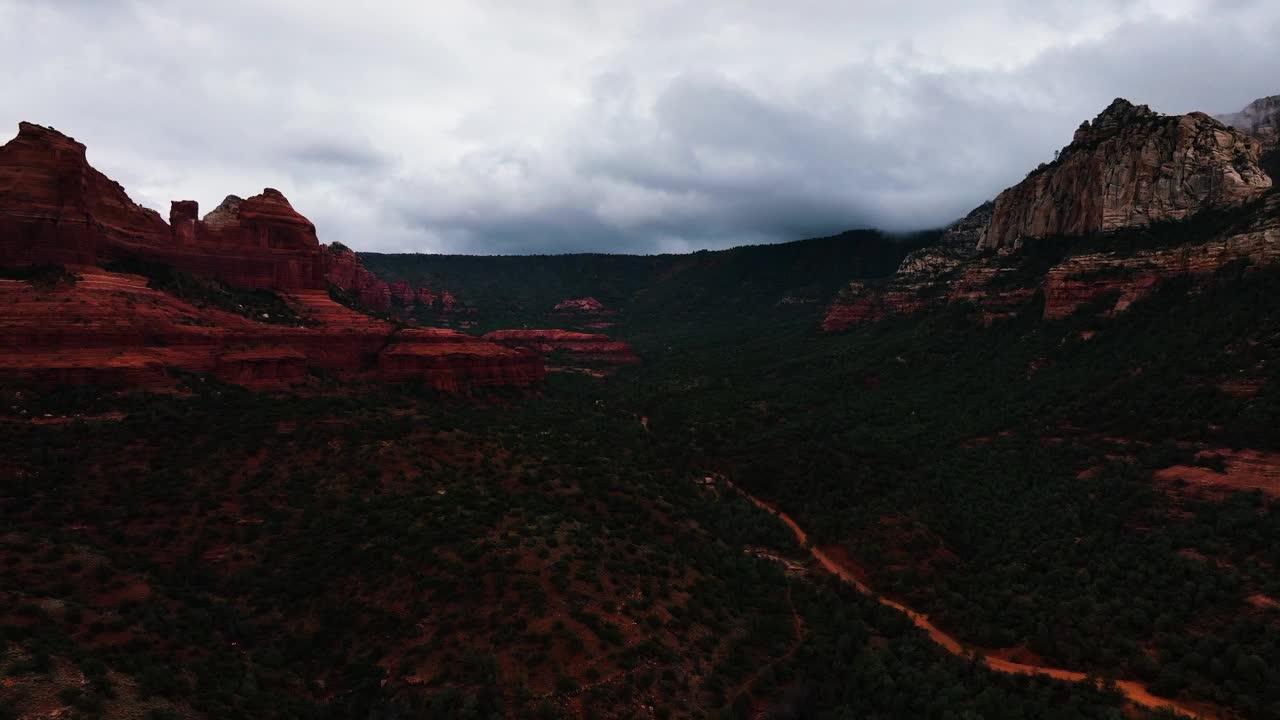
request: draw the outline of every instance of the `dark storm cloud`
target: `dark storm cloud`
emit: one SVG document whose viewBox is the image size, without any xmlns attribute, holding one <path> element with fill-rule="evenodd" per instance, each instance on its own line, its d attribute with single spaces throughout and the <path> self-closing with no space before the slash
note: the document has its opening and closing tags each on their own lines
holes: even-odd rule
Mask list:
<svg viewBox="0 0 1280 720">
<path fill-rule="evenodd" d="M 871 225 L 901 230 L 944 224 L 1014 182 L 1068 141 L 1074 128 L 1119 95 L 1167 112 L 1236 110 L 1257 96 L 1278 93 L 1280 8 L 1262 0 L 1085 0 L 859 3 L 812 0 L 640 4 L 601 2 L 390 2 L 371 14 L 348 4 L 294 1 L 193 3 L 0 0 L 0 63 L 11 69 L 0 117 L 13 128 L 20 118 L 55 125 L 90 145 L 90 159 L 147 205 L 164 208 L 172 197 L 198 197 L 207 208 L 225 195 L 279 186 L 326 238 L 368 249 L 473 252 L 662 251 L 792 239 Z"/>
</svg>

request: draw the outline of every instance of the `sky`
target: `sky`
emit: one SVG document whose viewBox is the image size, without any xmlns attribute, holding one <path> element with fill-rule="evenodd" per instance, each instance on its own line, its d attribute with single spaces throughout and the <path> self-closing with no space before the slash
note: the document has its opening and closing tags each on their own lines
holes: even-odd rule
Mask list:
<svg viewBox="0 0 1280 720">
<path fill-rule="evenodd" d="M 20 119 L 55 127 L 87 145 L 90 163 L 123 185 L 134 200 L 166 215 L 173 199 L 196 199 L 206 213 L 229 194 L 248 196 L 274 186 L 317 225 L 320 238 L 368 251 L 509 254 L 576 252 L 674 252 L 820 236 L 862 226 L 901 231 L 944 225 L 1012 184 L 1070 140 L 1073 129 L 1120 96 L 1167 113 L 1236 111 L 1257 97 L 1280 94 L 1280 3 L 1269 0 L 525 0 L 343 0 L 0 0 L 0 143 L 15 133 Z"/>
</svg>

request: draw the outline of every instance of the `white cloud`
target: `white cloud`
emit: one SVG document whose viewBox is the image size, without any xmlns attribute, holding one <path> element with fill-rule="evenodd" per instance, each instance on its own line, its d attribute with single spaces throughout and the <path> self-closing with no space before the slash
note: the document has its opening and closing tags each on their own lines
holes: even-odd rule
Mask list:
<svg viewBox="0 0 1280 720">
<path fill-rule="evenodd" d="M 1068 140 L 1074 127 L 1120 95 L 1167 112 L 1236 110 L 1255 97 L 1278 92 L 1280 8 L 1265 0 L 980 0 L 970 2 L 863 0 L 605 2 L 396 1 L 369 6 L 321 1 L 0 0 L 0 64 L 7 72 L 0 124 L 28 120 L 58 127 L 89 145 L 91 161 L 144 203 L 165 212 L 169 199 L 195 198 L 208 210 L 225 196 L 278 187 L 317 224 L 322 237 L 364 249 L 493 252 L 668 249 L 794 238 L 868 224 L 902 229 L 946 222 L 1009 184 Z"/>
</svg>

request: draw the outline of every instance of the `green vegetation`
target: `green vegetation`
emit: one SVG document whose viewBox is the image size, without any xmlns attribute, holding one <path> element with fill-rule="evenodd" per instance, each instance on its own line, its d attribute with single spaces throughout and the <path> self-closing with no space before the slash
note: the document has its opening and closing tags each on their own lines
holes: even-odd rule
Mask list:
<svg viewBox="0 0 1280 720">
<path fill-rule="evenodd" d="M 476 310 L 477 331 L 523 327 L 573 327 L 572 319 L 554 316 L 551 309 L 562 300 L 591 296 L 620 313 L 615 319 L 626 338 L 647 347 L 740 321 L 740 316 L 762 313 L 810 319 L 824 301 L 854 278 L 883 276 L 893 272 L 909 250 L 937 241 L 938 232 L 893 237 L 877 231 L 861 230 L 830 237 L 766 246 L 751 246 L 681 255 L 638 256 L 586 254 L 511 257 L 359 254 L 364 266 L 386 280 L 409 280 L 413 285 L 448 289 Z M 823 299 L 819 302 L 778 306 L 786 296 Z"/>
<path fill-rule="evenodd" d="M 671 443 L 663 455 L 714 466 L 795 515 L 818 543 L 842 543 L 868 568 L 875 586 L 930 614 L 937 623 L 979 647 L 1024 647 L 1053 665 L 1148 681 L 1156 692 L 1190 695 L 1235 708 L 1249 717 L 1279 717 L 1280 618 L 1247 602 L 1254 593 L 1274 598 L 1280 536 L 1280 504 L 1254 491 L 1220 497 L 1152 483 L 1152 470 L 1194 462 L 1195 447 L 1280 449 L 1280 406 L 1274 394 L 1280 305 L 1273 293 L 1280 271 L 1269 269 L 1246 275 L 1226 273 L 1193 296 L 1179 281 L 1112 321 L 1084 316 L 1053 324 L 1026 317 L 976 331 L 960 309 L 913 320 L 900 319 L 830 339 L 801 328 L 763 326 L 750 343 L 687 348 L 677 366 L 652 364 L 624 390 L 657 436 Z M 1235 398 L 1217 389 L 1218 381 L 1243 374 L 1257 377 L 1265 389 L 1255 398 Z"/>
<path fill-rule="evenodd" d="M 1042 322 L 1033 303 L 1019 317 L 978 328 L 964 306 L 888 321 L 837 336 L 817 332 L 822 303 L 783 303 L 782 298 L 830 298 L 851 280 L 884 277 L 924 236 L 904 240 L 861 232 L 836 238 L 679 257 L 361 258 L 384 277 L 449 288 L 480 309 L 478 329 L 550 323 L 554 303 L 590 294 L 616 310 L 614 334 L 635 344 L 646 363 L 605 380 L 558 374 L 537 394 L 497 392 L 465 400 L 407 386 L 317 396 L 255 395 L 207 379 L 187 397 L 3 388 L 0 472 L 10 479 L 0 491 L 0 676 L 0 702 L 23 710 L 22 688 L 60 683 L 74 667 L 88 683 L 57 687 L 81 715 L 111 717 L 125 700 L 156 717 L 729 718 L 1086 718 L 1163 717 L 1125 707 L 1112 680 L 1137 680 L 1164 697 L 1208 704 L 1245 718 L 1280 719 L 1280 612 L 1264 600 L 1280 598 L 1280 505 L 1273 495 L 1154 476 L 1174 465 L 1233 479 L 1238 451 L 1279 452 L 1280 269 L 1234 265 L 1196 286 L 1176 278 L 1121 315 Z M 817 544 L 844 550 L 875 588 L 920 611 L 966 644 L 1098 678 L 1085 684 L 1001 673 L 943 650 L 903 616 L 819 569 L 785 526 L 716 479 L 721 476 L 786 510 Z M 1006 273 L 1027 278 L 1092 241 L 1034 244 Z M 1258 392 L 1229 395 L 1220 386 L 1246 378 Z M 45 415 L 86 416 L 62 424 L 23 421 Z"/>
<path fill-rule="evenodd" d="M 0 279 L 24 281 L 29 283 L 34 287 L 47 289 L 63 283 L 73 283 L 80 279 L 76 275 L 67 271 L 63 266 L 54 264 L 40 264 L 36 265 L 13 267 L 0 267 Z"/>
<path fill-rule="evenodd" d="M 130 415 L 117 422 L 61 426 L 19 425 L 3 440 L 6 468 L 16 480 L 5 494 L 24 503 L 6 514 L 9 531 L 0 545 L 0 584 L 26 621 L 5 626 L 4 640 L 20 654 L 47 660 L 3 669 L 22 683 L 41 682 L 53 662 L 125 673 L 140 702 L 169 704 L 211 717 L 563 717 L 579 701 L 596 717 L 626 717 L 647 704 L 666 717 L 740 716 L 752 696 L 773 704 L 776 712 L 874 712 L 941 718 L 966 708 L 987 717 L 1120 717 L 1114 696 L 1105 691 L 997 675 L 942 652 L 896 614 L 821 575 L 791 577 L 778 562 L 742 551 L 757 546 L 795 558 L 804 556 L 786 529 L 725 488 L 704 488 L 666 462 L 661 445 L 621 408 L 599 404 L 594 381 L 558 378 L 545 402 L 471 405 L 414 390 L 352 398 L 267 398 L 213 385 L 194 398 L 121 398 Z M 99 691 L 65 694 L 92 717 Z"/>
<path fill-rule="evenodd" d="M 105 267 L 108 271 L 141 275 L 148 278 L 148 287 L 168 293 L 198 307 L 207 307 L 234 313 L 258 322 L 281 325 L 297 326 L 309 324 L 307 319 L 299 315 L 286 301 L 273 291 L 262 289 L 251 290 L 234 287 L 220 281 L 183 272 L 165 264 L 135 259 L 114 261 Z"/>
</svg>

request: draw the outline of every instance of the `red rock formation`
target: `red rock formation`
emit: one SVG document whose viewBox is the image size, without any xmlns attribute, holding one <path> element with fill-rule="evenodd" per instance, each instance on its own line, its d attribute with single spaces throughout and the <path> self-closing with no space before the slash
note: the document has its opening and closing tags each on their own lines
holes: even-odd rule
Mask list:
<svg viewBox="0 0 1280 720">
<path fill-rule="evenodd" d="M 1270 178 L 1258 165 L 1263 146 L 1258 141 L 1200 112 L 1181 116 L 1163 116 L 1118 98 L 1091 123 L 1084 123 L 1054 162 L 1033 172 L 1026 180 L 1002 192 L 995 201 L 992 220 L 982 241 L 983 248 L 1016 248 L 1024 238 L 1081 234 L 1147 225 L 1155 221 L 1180 219 L 1207 208 L 1239 204 L 1259 196 L 1273 185 Z"/>
<path fill-rule="evenodd" d="M 399 280 L 388 283 L 364 267 L 355 253 L 341 243 L 333 243 L 325 248 L 323 256 L 324 274 L 328 283 L 357 299 L 367 308 L 381 311 L 398 310 L 410 311 L 418 307 L 444 314 L 458 312 L 463 309 L 459 300 L 447 290 L 436 291 L 428 287 L 414 287 L 409 281 Z"/>
<path fill-rule="evenodd" d="M 570 322 L 581 328 L 596 330 L 604 330 L 613 326 L 612 317 L 617 314 L 616 310 L 610 309 L 597 299 L 593 297 L 565 299 L 553 307 L 552 316 L 564 321 Z"/>
<path fill-rule="evenodd" d="M 325 277 L 328 283 L 358 299 L 365 307 L 382 311 L 390 309 L 391 301 L 391 290 L 388 284 L 363 266 L 354 252 L 338 242 L 327 246 L 323 255 L 323 264 Z"/>
<path fill-rule="evenodd" d="M 1272 196 L 1252 224 L 1235 234 L 1206 243 L 1140 252 L 1129 256 L 1097 253 L 1074 256 L 1049 270 L 1044 279 L 1045 306 L 1044 315 L 1047 319 L 1066 317 L 1085 305 L 1109 297 L 1114 297 L 1105 312 L 1122 312 L 1132 303 L 1150 293 L 1163 280 L 1185 274 L 1193 278 L 1209 276 L 1232 261 L 1248 261 L 1254 268 L 1280 260 L 1280 197 Z"/>
<path fill-rule="evenodd" d="M 17 138 L 0 148 L 0 264 L 60 263 L 72 267 L 80 279 L 47 285 L 0 279 L 0 381 L 20 379 L 40 383 L 172 388 L 176 371 L 207 374 L 254 388 L 284 387 L 305 381 L 313 368 L 341 378 L 396 381 L 418 379 L 447 392 L 492 385 L 526 386 L 543 379 L 542 356 L 449 331 L 403 330 L 333 302 L 327 291 L 326 274 L 379 308 L 387 306 L 391 290 L 361 266 L 350 251 L 336 246 L 323 254 L 313 225 L 272 188 L 245 200 L 232 195 L 201 221 L 195 201 L 174 201 L 168 225 L 155 213 L 131 202 L 123 189 L 87 164 L 84 146 L 50 129 L 23 123 Z M 277 289 L 309 321 L 307 327 L 268 325 L 212 308 L 199 308 L 149 286 L 145 277 L 106 271 L 94 266 L 122 257 L 154 261 L 244 287 Z M 418 294 L 400 287 L 400 298 Z"/>
<path fill-rule="evenodd" d="M 409 282 L 405 280 L 398 280 L 388 284 L 390 297 L 392 301 L 403 307 L 413 307 L 418 296 L 415 290 Z"/>
<path fill-rule="evenodd" d="M 425 307 L 434 307 L 441 298 L 430 287 L 420 287 L 415 289 L 415 299 L 416 303 Z"/>
<path fill-rule="evenodd" d="M 829 308 L 822 321 L 822 329 L 827 332 L 838 332 L 851 327 L 877 322 L 891 315 L 908 315 L 925 308 L 928 304 L 919 295 L 914 287 L 877 287 L 864 282 L 854 281 L 844 288 Z"/>
<path fill-rule="evenodd" d="M 438 295 L 439 308 L 441 312 L 448 313 L 456 312 L 460 309 L 462 304 L 459 299 L 448 290 L 441 290 Z"/>
<path fill-rule="evenodd" d="M 593 297 L 584 297 L 586 298 L 568 299 L 556 304 L 553 309 L 554 312 L 563 313 L 588 314 L 596 315 L 607 311 L 603 303 Z"/>
<path fill-rule="evenodd" d="M 389 380 L 421 379 L 439 389 L 456 392 L 473 387 L 496 386 L 527 386 L 541 381 L 545 373 L 541 355 L 529 348 L 513 348 L 447 329 L 406 329 L 392 337 L 392 341 L 379 355 L 379 374 Z"/>
<path fill-rule="evenodd" d="M 1013 276 L 1025 238 L 1048 235 L 1069 235 L 1147 225 L 1153 221 L 1184 218 L 1200 210 L 1241 203 L 1268 192 L 1272 181 L 1257 163 L 1265 146 L 1275 147 L 1280 97 L 1258 101 L 1238 117 L 1255 139 L 1201 113 L 1167 118 L 1119 99 L 1091 123 L 1085 123 L 1054 164 L 1045 166 L 950 228 L 938 244 L 910 253 L 893 277 L 873 285 L 855 281 L 835 298 L 823 319 L 823 330 L 835 331 L 947 303 L 973 304 L 983 325 L 1020 313 L 1041 291 L 1045 299 L 1044 317 L 1050 319 L 1065 317 L 1088 305 L 1102 304 L 1103 313 L 1121 312 L 1169 277 L 1178 275 L 1205 276 L 1234 261 L 1246 259 L 1258 266 L 1280 258 L 1280 198 L 1275 193 L 1240 210 L 1236 226 L 1205 242 L 1131 254 L 1094 253 L 1071 256 L 1039 278 Z"/>
<path fill-rule="evenodd" d="M 207 374 L 252 388 L 279 388 L 305 381 L 313 368 L 343 379 L 388 381 L 421 380 L 441 390 L 458 391 L 479 386 L 528 386 L 543 379 L 542 357 L 448 330 L 397 330 L 389 324 L 356 312 L 330 300 L 326 291 L 301 291 L 289 296 L 299 313 L 312 319 L 313 327 L 291 327 L 261 324 L 240 316 L 208 308 L 196 308 L 168 294 L 147 287 L 146 278 L 85 267 L 78 282 L 40 289 L 27 282 L 0 280 L 0 381 L 19 379 L 45 384 L 84 384 L 161 389 L 173 386 L 175 370 Z"/>
<path fill-rule="evenodd" d="M 197 207 L 193 201 L 178 201 L 171 209 L 172 226 L 165 223 L 157 212 L 136 205 L 119 185 L 88 165 L 85 146 L 52 129 L 21 122 L 18 136 L 0 148 L 0 265 L 22 265 L 42 263 L 102 265 L 113 260 L 135 258 L 167 264 L 184 271 L 210 276 L 239 287 L 289 289 L 324 288 L 319 245 L 312 224 L 296 212 L 279 192 L 271 189 L 247 200 L 231 197 L 203 221 L 196 220 Z"/>
<path fill-rule="evenodd" d="M 561 361 L 570 366 L 581 369 L 588 368 L 615 369 L 623 365 L 641 362 L 640 358 L 629 344 L 614 340 L 605 335 L 549 329 L 532 330 L 500 330 L 483 335 L 483 339 L 514 348 L 528 348 Z"/>
</svg>

